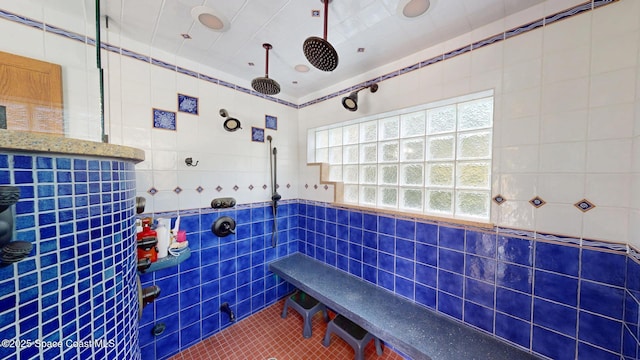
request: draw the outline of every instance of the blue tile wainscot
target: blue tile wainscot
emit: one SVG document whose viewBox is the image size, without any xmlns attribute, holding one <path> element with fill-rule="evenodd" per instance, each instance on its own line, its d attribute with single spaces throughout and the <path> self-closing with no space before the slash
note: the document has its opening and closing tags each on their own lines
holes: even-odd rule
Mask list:
<svg viewBox="0 0 640 360">
<path fill-rule="evenodd" d="M 573 239 L 501 229 L 480 229 L 366 212 L 305 200 L 287 200 L 279 213 L 280 245 L 274 249 L 270 247 L 272 216 L 268 203 L 255 203 L 221 211 L 209 209 L 181 211 L 181 228 L 186 230 L 192 253 L 191 258 L 177 267 L 142 276 L 143 286 L 158 284 L 164 289 L 161 297 L 145 309 L 140 324 L 140 342 L 143 359 L 165 359 L 226 328 L 231 323 L 219 311 L 220 303 L 229 302 L 239 320 L 270 305 L 293 291 L 293 287 L 268 271 L 268 263 L 298 251 L 416 303 L 533 353 L 556 359 L 627 359 L 637 359 L 640 303 L 640 267 L 636 251 L 625 245 Z M 218 239 L 211 233 L 210 226 L 221 215 L 233 216 L 238 224 L 237 235 Z M 168 327 L 160 337 L 152 337 L 151 330 L 156 322 L 164 322 Z M 176 218 L 177 213 L 153 215 Z"/>
</svg>

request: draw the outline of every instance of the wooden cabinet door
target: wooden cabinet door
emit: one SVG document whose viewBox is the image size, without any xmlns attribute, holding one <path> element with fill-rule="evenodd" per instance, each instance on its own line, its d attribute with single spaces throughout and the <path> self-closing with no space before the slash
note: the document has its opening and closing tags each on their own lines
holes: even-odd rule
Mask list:
<svg viewBox="0 0 640 360">
<path fill-rule="evenodd" d="M 59 65 L 41 61 L 8 53 L 0 52 L 0 106 L 5 107 L 6 129 L 65 135 L 64 134 L 61 67 Z"/>
</svg>

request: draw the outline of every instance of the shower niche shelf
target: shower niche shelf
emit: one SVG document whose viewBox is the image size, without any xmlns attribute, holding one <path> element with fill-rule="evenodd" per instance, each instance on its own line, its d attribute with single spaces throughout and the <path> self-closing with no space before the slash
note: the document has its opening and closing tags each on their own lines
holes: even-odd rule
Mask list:
<svg viewBox="0 0 640 360">
<path fill-rule="evenodd" d="M 186 247 L 178 256 L 174 256 L 169 254 L 167 257 L 159 259 L 155 262 L 151 263 L 151 264 L 146 270 L 137 272 L 141 274 L 153 272 L 156 271 L 171 267 L 176 266 L 189 258 L 191 254 L 190 248 Z"/>
</svg>

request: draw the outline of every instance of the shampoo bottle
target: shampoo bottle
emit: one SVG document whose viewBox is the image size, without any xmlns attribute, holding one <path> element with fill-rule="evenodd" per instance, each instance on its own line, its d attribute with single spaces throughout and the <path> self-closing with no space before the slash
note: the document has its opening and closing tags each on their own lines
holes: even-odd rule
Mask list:
<svg viewBox="0 0 640 360">
<path fill-rule="evenodd" d="M 156 229 L 158 240 L 158 258 L 165 258 L 168 254 L 168 250 L 170 243 L 170 237 L 169 230 L 164 221 L 164 219 L 158 219 L 158 224 Z"/>
</svg>

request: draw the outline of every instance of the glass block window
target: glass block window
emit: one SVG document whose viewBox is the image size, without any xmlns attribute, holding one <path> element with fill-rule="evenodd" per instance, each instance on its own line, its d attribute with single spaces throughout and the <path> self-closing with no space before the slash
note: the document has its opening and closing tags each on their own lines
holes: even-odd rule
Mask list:
<svg viewBox="0 0 640 360">
<path fill-rule="evenodd" d="M 329 163 L 331 181 L 344 182 L 344 202 L 358 205 L 448 217 L 489 221 L 490 216 L 493 120 L 494 99 L 492 90 L 456 98 L 315 129 L 309 131 L 309 161 Z"/>
</svg>

